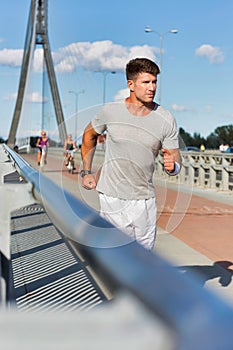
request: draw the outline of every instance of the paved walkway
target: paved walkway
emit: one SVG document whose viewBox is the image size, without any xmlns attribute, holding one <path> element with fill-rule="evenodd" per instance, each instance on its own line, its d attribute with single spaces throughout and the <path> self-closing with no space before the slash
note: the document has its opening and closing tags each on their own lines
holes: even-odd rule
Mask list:
<svg viewBox="0 0 233 350">
<path fill-rule="evenodd" d="M 158 208 L 159 208 L 158 219 L 159 232 L 156 246 L 156 250 L 164 257 L 179 268 L 184 273 L 194 273 L 199 275 L 201 285 L 213 289 L 233 305 L 233 285 L 232 281 L 233 263 L 233 194 L 225 193 L 219 193 L 216 191 L 205 189 L 191 189 L 184 187 L 181 189 L 174 185 L 169 185 L 167 189 L 162 186 L 157 188 Z"/>
<path fill-rule="evenodd" d="M 163 181 L 156 181 L 156 185 L 158 212 L 158 231 L 155 251 L 179 269 L 183 273 L 193 273 L 199 276 L 200 284 L 217 292 L 233 306 L 233 285 L 232 281 L 233 263 L 233 193 L 223 193 L 207 189 L 190 188 L 186 186 L 179 186 Z M 98 196 L 96 192 L 84 190 L 79 184 L 78 168 L 73 176 L 67 172 L 63 163 L 62 151 L 48 157 L 48 164 L 45 170 L 45 175 L 49 177 L 83 200 L 94 209 L 98 210 Z M 36 155 L 26 155 L 25 157 L 31 165 L 36 166 Z M 97 157 L 96 169 L 100 166 L 101 162 Z M 76 155 L 78 165 L 80 161 L 80 156 Z"/>
</svg>

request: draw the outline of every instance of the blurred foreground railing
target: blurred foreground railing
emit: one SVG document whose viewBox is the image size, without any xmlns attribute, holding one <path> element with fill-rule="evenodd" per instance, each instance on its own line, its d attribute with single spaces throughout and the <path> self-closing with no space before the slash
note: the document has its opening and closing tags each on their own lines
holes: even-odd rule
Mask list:
<svg viewBox="0 0 233 350">
<path fill-rule="evenodd" d="M 158 317 L 169 330 L 173 337 L 170 347 L 156 347 L 154 343 L 147 347 L 148 349 L 205 350 L 232 350 L 233 338 L 232 332 L 233 322 L 233 310 L 214 294 L 200 287 L 197 281 L 193 278 L 184 276 L 153 252 L 148 251 L 99 216 L 93 209 L 88 207 L 64 189 L 58 186 L 45 176 L 34 169 L 17 154 L 4 144 L 5 150 L 19 173 L 28 184 L 17 194 L 22 198 L 16 203 L 12 200 L 12 208 L 24 202 L 33 203 L 37 202 L 43 205 L 50 219 L 57 229 L 65 235 L 75 246 L 80 253 L 88 262 L 102 280 L 113 292 L 116 299 L 119 294 L 126 292 L 132 299 L 136 298 L 146 309 L 150 317 Z M 1 261 L 5 260 L 10 258 L 9 247 L 10 237 L 1 240 Z M 124 337 L 130 336 L 130 329 L 125 329 Z M 1 236 L 11 234 L 0 230 Z M 2 276 L 7 284 L 6 275 L 3 270 Z M 92 323 L 89 336 L 92 337 L 91 331 L 94 327 Z M 59 318 L 66 320 L 66 316 L 60 315 Z M 109 338 L 109 328 L 105 335 Z M 96 327 L 101 320 L 97 319 Z M 3 201 L 2 192 L 0 192 L 2 202 Z M 2 269 L 7 264 L 1 264 Z M 2 184 L 1 189 L 6 185 Z"/>
</svg>

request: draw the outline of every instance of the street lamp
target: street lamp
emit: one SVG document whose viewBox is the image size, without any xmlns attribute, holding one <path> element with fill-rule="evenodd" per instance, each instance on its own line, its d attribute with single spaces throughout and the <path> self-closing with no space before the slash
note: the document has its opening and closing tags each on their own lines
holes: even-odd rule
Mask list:
<svg viewBox="0 0 233 350">
<path fill-rule="evenodd" d="M 160 105 L 161 103 L 161 94 L 162 76 L 162 64 L 163 46 L 163 40 L 164 36 L 168 34 L 168 33 L 177 34 L 178 32 L 178 30 L 176 29 L 172 29 L 162 34 L 154 30 L 153 30 L 148 26 L 145 27 L 145 32 L 148 33 L 154 33 L 158 35 L 160 40 L 160 60 L 159 64 L 160 70 L 160 81 L 158 95 L 158 100 Z"/>
<path fill-rule="evenodd" d="M 112 74 L 116 74 L 116 72 L 114 71 L 103 71 L 99 70 L 94 72 L 98 73 L 102 73 L 103 75 L 103 106 L 106 102 L 106 79 L 107 75 L 111 73 Z"/>
<path fill-rule="evenodd" d="M 79 95 L 85 93 L 85 90 L 83 89 L 78 92 L 72 90 L 68 92 L 75 95 L 75 142 L 77 138 L 77 126 L 78 110 L 78 101 Z"/>
</svg>

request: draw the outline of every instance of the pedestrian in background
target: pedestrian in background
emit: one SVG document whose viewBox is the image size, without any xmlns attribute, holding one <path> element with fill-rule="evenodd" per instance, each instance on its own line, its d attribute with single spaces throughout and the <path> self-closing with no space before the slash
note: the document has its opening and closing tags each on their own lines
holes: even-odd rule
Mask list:
<svg viewBox="0 0 233 350">
<path fill-rule="evenodd" d="M 49 140 L 46 134 L 46 131 L 42 131 L 41 134 L 41 138 L 40 136 L 37 140 L 36 147 L 38 147 L 38 151 L 37 156 L 38 166 L 40 166 L 40 162 L 42 153 L 42 149 L 44 149 L 45 153 L 45 157 L 44 159 L 45 165 L 47 162 L 47 153 L 49 145 Z"/>
</svg>

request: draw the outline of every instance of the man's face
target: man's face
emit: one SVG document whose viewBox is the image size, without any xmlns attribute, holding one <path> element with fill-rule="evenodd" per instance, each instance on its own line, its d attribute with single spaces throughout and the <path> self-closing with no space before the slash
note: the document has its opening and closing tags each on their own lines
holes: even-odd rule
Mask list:
<svg viewBox="0 0 233 350">
<path fill-rule="evenodd" d="M 138 100 L 144 103 L 148 103 L 152 102 L 155 96 L 156 90 L 157 80 L 157 76 L 155 76 L 149 73 L 139 73 L 138 77 L 134 80 L 129 80 L 128 82 L 128 86 L 131 92 L 133 92 L 137 100 Z"/>
</svg>

